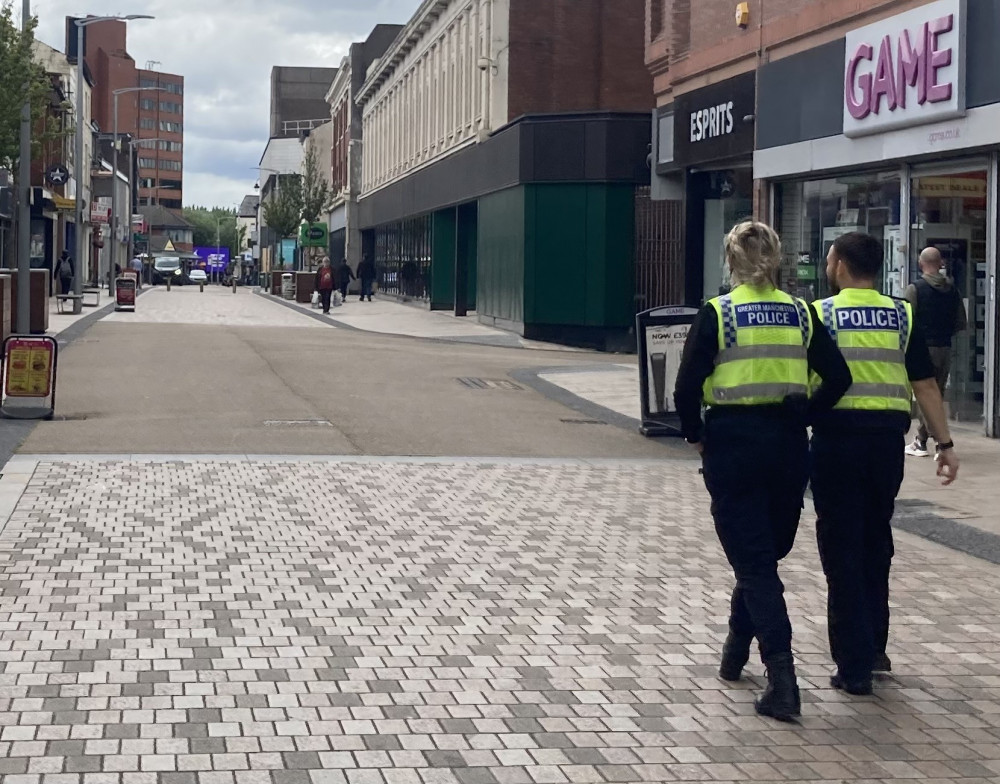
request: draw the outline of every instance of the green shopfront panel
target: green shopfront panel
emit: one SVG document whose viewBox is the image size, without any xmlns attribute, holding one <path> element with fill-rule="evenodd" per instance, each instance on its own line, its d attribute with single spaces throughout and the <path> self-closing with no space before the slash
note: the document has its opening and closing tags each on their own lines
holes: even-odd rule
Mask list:
<svg viewBox="0 0 1000 784">
<path fill-rule="evenodd" d="M 555 184 L 527 186 L 526 323 L 575 326 L 629 328 L 634 320 L 634 187 L 629 185 L 586 184 Z"/>
<path fill-rule="evenodd" d="M 524 322 L 525 276 L 525 187 L 516 187 L 482 197 L 479 201 L 478 230 L 478 269 L 475 302 L 480 315 L 516 323 Z"/>
</svg>

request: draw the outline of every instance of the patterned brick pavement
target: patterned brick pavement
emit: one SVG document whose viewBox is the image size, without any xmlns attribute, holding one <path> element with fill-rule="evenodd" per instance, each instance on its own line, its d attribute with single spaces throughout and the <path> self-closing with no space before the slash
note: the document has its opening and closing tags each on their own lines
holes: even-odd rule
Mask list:
<svg viewBox="0 0 1000 784">
<path fill-rule="evenodd" d="M 44 460 L 36 465 L 0 539 L 0 772 L 4 784 L 335 784 L 743 781 L 898 781 L 996 782 L 1000 775 L 1000 578 L 995 567 L 906 535 L 899 537 L 894 586 L 893 677 L 881 682 L 874 698 L 848 698 L 828 688 L 822 579 L 808 520 L 785 570 L 805 700 L 801 725 L 780 725 L 754 716 L 751 698 L 763 680 L 758 662 L 744 684 L 728 685 L 714 677 L 731 577 L 708 522 L 706 496 L 691 463 L 633 464 L 232 460 Z"/>
</svg>

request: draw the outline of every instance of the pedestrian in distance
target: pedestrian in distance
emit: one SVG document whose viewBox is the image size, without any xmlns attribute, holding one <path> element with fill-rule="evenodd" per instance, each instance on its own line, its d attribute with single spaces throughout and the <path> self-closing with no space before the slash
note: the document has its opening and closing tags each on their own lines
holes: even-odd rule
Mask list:
<svg viewBox="0 0 1000 784">
<path fill-rule="evenodd" d="M 357 279 L 346 259 L 342 259 L 339 264 L 336 270 L 337 287 L 339 288 L 343 302 L 346 302 L 347 293 L 351 280 Z"/>
<path fill-rule="evenodd" d="M 63 250 L 61 253 L 54 270 L 54 275 L 60 282 L 61 293 L 65 295 L 72 293 L 75 274 L 75 265 L 72 257 L 67 250 Z"/>
<path fill-rule="evenodd" d="M 792 633 L 777 565 L 792 549 L 800 518 L 808 476 L 807 423 L 812 416 L 831 408 L 852 383 L 848 367 L 811 307 L 777 288 L 781 249 L 779 237 L 769 225 L 751 220 L 736 225 L 725 239 L 724 248 L 733 288 L 729 293 L 710 300 L 699 312 L 688 336 L 676 384 L 675 401 L 685 439 L 702 453 L 704 480 L 710 494 L 716 531 L 736 578 L 719 675 L 726 681 L 739 681 L 755 637 L 767 672 L 767 688 L 754 703 L 757 713 L 790 722 L 801 713 L 792 649 Z M 815 394 L 809 398 L 810 371 L 823 379 Z M 708 406 L 704 423 L 701 405 Z"/>
<path fill-rule="evenodd" d="M 942 271 L 943 261 L 940 251 L 933 247 L 927 247 L 919 256 L 919 266 L 923 276 L 905 290 L 904 297 L 914 309 L 914 317 L 924 334 L 935 373 L 935 378 L 943 399 L 946 390 L 950 372 L 953 337 L 967 328 L 967 316 L 961 295 Z M 918 405 L 919 427 L 915 439 L 905 450 L 907 455 L 923 457 L 928 455 L 927 446 L 928 438 L 933 436 L 938 444 L 942 440 L 928 430 L 926 416 Z"/>
<path fill-rule="evenodd" d="M 366 254 L 358 266 L 357 275 L 361 285 L 361 293 L 360 300 L 363 301 L 367 295 L 368 301 L 372 301 L 372 293 L 374 284 L 376 277 L 376 269 L 374 263 Z"/>
<path fill-rule="evenodd" d="M 136 273 L 136 286 L 137 290 L 141 290 L 142 284 L 143 263 L 140 257 L 137 254 L 130 262 L 131 269 Z"/>
<path fill-rule="evenodd" d="M 331 303 L 331 298 L 335 287 L 334 274 L 329 257 L 324 257 L 321 262 L 320 266 L 317 270 L 315 278 L 315 288 L 319 293 L 322 306 L 322 312 L 329 315 Z"/>
<path fill-rule="evenodd" d="M 904 472 L 904 442 L 911 423 L 911 402 L 914 394 L 939 445 L 938 474 L 946 485 L 955 480 L 959 468 L 935 371 L 919 321 L 914 319 L 911 304 L 882 295 L 875 288 L 883 263 L 882 241 L 864 233 L 852 233 L 836 238 L 827 257 L 827 276 L 835 295 L 817 303 L 826 332 L 835 339 L 850 368 L 853 384 L 832 410 L 821 414 L 813 421 L 811 484 L 817 517 L 818 547 L 828 586 L 828 632 L 831 654 L 837 668 L 830 685 L 854 695 L 872 694 L 874 671 L 889 671 L 892 664 L 886 653 L 889 628 L 889 575 L 894 548 L 890 524 Z"/>
</svg>

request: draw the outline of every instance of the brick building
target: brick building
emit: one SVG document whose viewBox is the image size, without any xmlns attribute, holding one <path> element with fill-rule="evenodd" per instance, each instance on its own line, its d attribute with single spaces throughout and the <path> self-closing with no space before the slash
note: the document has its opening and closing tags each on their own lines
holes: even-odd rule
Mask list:
<svg viewBox="0 0 1000 784">
<path fill-rule="evenodd" d="M 773 222 L 783 238 L 782 286 L 808 299 L 828 295 L 824 258 L 834 238 L 849 231 L 867 231 L 882 240 L 886 260 L 878 283 L 885 293 L 898 296 L 919 276 L 916 260 L 924 246 L 941 250 L 946 270 L 964 298 L 971 327 L 954 343 L 949 403 L 952 418 L 1000 435 L 1000 375 L 997 302 L 998 162 L 1000 155 L 1000 55 L 994 43 L 1000 33 L 1000 0 L 787 0 L 781 3 L 751 1 L 744 29 L 736 25 L 731 0 L 647 0 L 646 60 L 657 92 L 655 186 L 661 196 L 684 199 L 689 305 L 711 296 L 722 281 L 721 236 L 731 221 L 751 213 Z"/>
<path fill-rule="evenodd" d="M 363 118 L 364 150 L 359 214 L 364 249 L 383 270 L 383 288 L 462 315 L 475 310 L 480 321 L 510 329 L 522 335 L 602 347 L 626 346 L 634 318 L 635 190 L 648 180 L 649 113 L 652 107 L 651 78 L 643 63 L 644 0 L 476 0 L 426 0 L 364 81 L 357 100 Z"/>
<path fill-rule="evenodd" d="M 127 50 L 127 24 L 121 21 L 109 20 L 88 25 L 84 30 L 85 58 L 87 65 L 94 75 L 93 106 L 94 120 L 102 132 L 111 133 L 114 126 L 114 91 L 126 88 L 145 87 L 161 89 L 121 94 L 118 100 L 118 132 L 137 139 L 157 140 L 139 144 L 138 201 L 140 205 L 160 205 L 173 209 L 181 209 L 183 202 L 183 128 L 184 80 L 182 76 L 140 68 Z M 67 52 L 76 53 L 76 29 L 72 18 L 67 18 Z"/>
</svg>

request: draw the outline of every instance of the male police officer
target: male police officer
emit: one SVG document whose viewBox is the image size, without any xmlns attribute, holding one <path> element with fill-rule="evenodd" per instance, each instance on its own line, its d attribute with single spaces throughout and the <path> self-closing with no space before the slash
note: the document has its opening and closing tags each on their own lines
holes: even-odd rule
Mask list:
<svg viewBox="0 0 1000 784">
<path fill-rule="evenodd" d="M 904 437 L 910 425 L 911 388 L 933 432 L 941 439 L 937 473 L 946 485 L 955 480 L 959 467 L 929 352 L 921 330 L 914 322 L 909 303 L 892 299 L 875 291 L 875 282 L 883 263 L 883 247 L 877 239 L 864 233 L 850 233 L 836 239 L 827 257 L 827 273 L 832 289 L 838 294 L 815 304 L 828 332 L 835 339 L 851 370 L 853 384 L 831 411 L 819 415 L 813 424 L 811 485 L 818 518 L 817 531 L 819 550 L 828 585 L 828 630 L 832 656 L 838 668 L 830 684 L 853 694 L 871 694 L 873 670 L 889 670 L 891 665 L 885 652 L 889 625 L 889 576 L 893 547 L 890 523 L 904 471 Z"/>
</svg>

